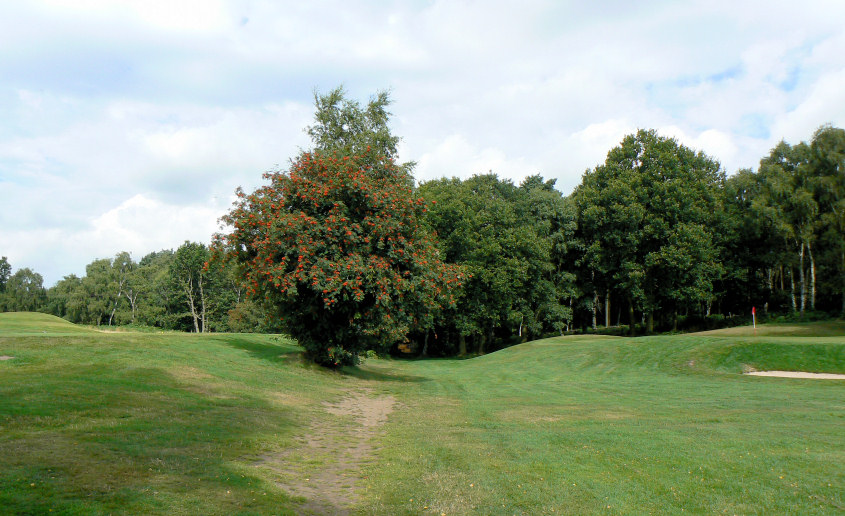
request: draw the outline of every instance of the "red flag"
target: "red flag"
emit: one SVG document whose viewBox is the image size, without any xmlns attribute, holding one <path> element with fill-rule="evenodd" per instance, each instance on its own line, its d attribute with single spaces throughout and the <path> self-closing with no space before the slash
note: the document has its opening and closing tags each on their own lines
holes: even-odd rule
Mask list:
<svg viewBox="0 0 845 516">
<path fill-rule="evenodd" d="M 755 307 L 752 307 L 752 315 L 755 315 L 756 314 L 756 310 Z"/>
</svg>

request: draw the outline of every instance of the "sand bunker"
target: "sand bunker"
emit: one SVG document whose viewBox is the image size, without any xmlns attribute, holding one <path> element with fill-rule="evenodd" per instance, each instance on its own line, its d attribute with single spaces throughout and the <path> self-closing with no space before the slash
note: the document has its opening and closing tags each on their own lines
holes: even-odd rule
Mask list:
<svg viewBox="0 0 845 516">
<path fill-rule="evenodd" d="M 744 373 L 747 375 L 773 377 L 796 378 L 815 379 L 834 379 L 845 380 L 845 374 L 821 373 L 800 372 L 790 371 L 753 371 Z"/>
<path fill-rule="evenodd" d="M 1 355 L 3 356 L 0 356 L 0 361 L 5 360 L 10 360 L 14 358 L 15 357 L 5 355 Z"/>
</svg>

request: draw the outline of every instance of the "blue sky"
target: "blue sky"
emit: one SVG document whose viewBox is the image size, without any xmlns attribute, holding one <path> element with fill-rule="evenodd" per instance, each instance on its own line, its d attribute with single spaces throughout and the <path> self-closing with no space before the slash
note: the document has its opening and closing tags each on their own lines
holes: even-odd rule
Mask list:
<svg viewBox="0 0 845 516">
<path fill-rule="evenodd" d="M 255 188 L 264 171 L 284 166 L 308 142 L 302 130 L 311 120 L 314 89 L 325 91 L 341 84 L 361 102 L 381 88 L 392 91 L 393 132 L 402 137 L 401 159 L 418 161 L 417 180 L 449 176 L 466 177 L 491 170 L 515 181 L 535 172 L 557 180 L 558 188 L 568 195 L 586 169 L 603 161 L 608 150 L 637 128 L 653 128 L 719 160 L 728 173 L 755 165 L 779 140 L 806 141 L 820 124 L 845 125 L 845 3 L 840 1 L 772 2 L 699 2 L 435 1 L 382 2 L 160 1 L 53 0 L 0 4 L 0 252 L 15 268 L 30 267 L 43 275 L 48 286 L 70 273 L 83 275 L 86 263 L 127 250 L 138 260 L 149 251 L 176 247 L 186 239 L 208 242 L 237 187 Z"/>
</svg>

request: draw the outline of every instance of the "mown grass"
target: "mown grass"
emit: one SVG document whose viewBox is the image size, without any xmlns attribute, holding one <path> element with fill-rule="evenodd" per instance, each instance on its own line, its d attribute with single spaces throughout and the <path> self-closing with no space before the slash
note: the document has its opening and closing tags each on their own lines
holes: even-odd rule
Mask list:
<svg viewBox="0 0 845 516">
<path fill-rule="evenodd" d="M 383 430 L 374 459 L 363 469 L 356 511 L 365 514 L 676 514 L 684 512 L 714 514 L 833 514 L 845 512 L 845 382 L 748 377 L 740 374 L 745 367 L 845 373 L 845 327 L 842 323 L 736 328 L 703 334 L 630 339 L 592 336 L 557 338 L 525 344 L 471 360 L 371 360 L 359 368 L 334 374 L 302 363 L 295 344 L 273 336 L 73 333 L 63 322 L 32 314 L 0 314 L 0 354 L 16 358 L 0 362 L 0 507 L 16 513 L 103 514 L 281 514 L 301 511 L 301 503 L 256 463 L 263 454 L 291 449 L 295 439 L 327 415 L 320 404 L 361 388 L 394 396 L 400 403 Z M 320 467 L 325 458 L 312 458 L 309 467 Z"/>
</svg>

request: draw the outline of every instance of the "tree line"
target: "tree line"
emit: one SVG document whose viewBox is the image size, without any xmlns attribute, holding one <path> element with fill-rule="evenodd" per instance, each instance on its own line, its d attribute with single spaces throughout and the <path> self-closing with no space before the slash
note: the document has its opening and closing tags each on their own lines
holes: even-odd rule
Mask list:
<svg viewBox="0 0 845 516">
<path fill-rule="evenodd" d="M 209 249 L 206 244 L 187 241 L 175 250 L 164 250 L 147 254 L 136 262 L 128 252 L 120 252 L 112 258 L 97 259 L 87 265 L 85 276 L 68 275 L 49 288 L 44 288 L 42 276 L 26 267 L 11 274 L 11 267 L 6 257 L 0 258 L 0 311 L 39 311 L 59 316 L 75 323 L 100 327 L 129 326 L 196 332 L 216 332 L 273 331 L 279 328 L 269 323 L 266 313 L 245 297 L 245 290 L 231 268 L 208 267 Z"/>
<path fill-rule="evenodd" d="M 39 275 L 25 268 L 13 274 L 5 257 L 0 263 L 0 307 L 4 310 L 42 310 L 88 325 L 133 324 L 188 331 L 286 331 L 299 339 L 316 361 L 330 365 L 353 362 L 366 349 L 401 349 L 429 355 L 484 353 L 517 341 L 603 326 L 634 333 L 709 327 L 756 307 L 760 315 L 783 314 L 794 317 L 845 315 L 845 130 L 823 125 L 809 141 L 793 145 L 781 141 L 755 170 L 741 170 L 728 177 L 716 159 L 646 129 L 625 137 L 600 164 L 584 173 L 581 184 L 569 195 L 563 195 L 552 181 L 535 174 L 517 184 L 488 172 L 468 179 L 446 178 L 414 184 L 412 163 L 396 163 L 398 138 L 389 131 L 389 95 L 381 92 L 362 107 L 340 88 L 316 97 L 315 125 L 306 128 L 314 147 L 293 159 L 288 169 L 265 174 L 268 184 L 249 194 L 238 190 L 239 200 L 223 220 L 228 228 L 209 245 L 187 242 L 176 250 L 149 254 L 135 264 L 127 252 L 89 263 L 84 277 L 69 276 L 45 290 Z"/>
</svg>

